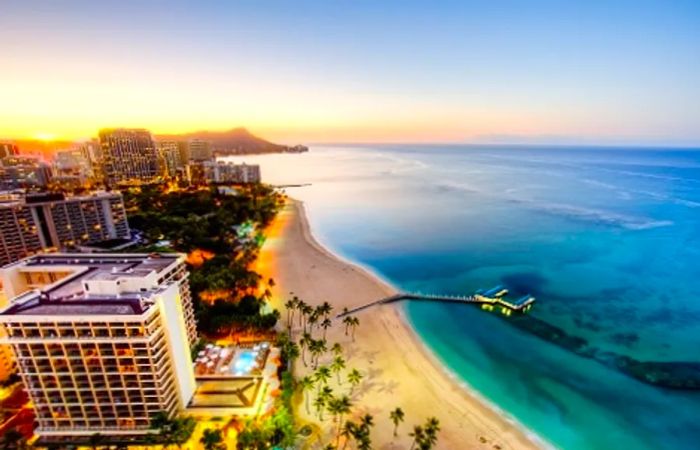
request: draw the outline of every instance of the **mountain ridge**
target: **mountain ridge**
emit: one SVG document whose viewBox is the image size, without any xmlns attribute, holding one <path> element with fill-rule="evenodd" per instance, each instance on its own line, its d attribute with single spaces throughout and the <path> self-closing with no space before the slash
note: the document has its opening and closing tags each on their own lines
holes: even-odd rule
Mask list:
<svg viewBox="0 0 700 450">
<path fill-rule="evenodd" d="M 153 135 L 158 140 L 193 140 L 197 139 L 210 142 L 214 152 L 221 155 L 234 154 L 271 153 L 300 152 L 309 150 L 303 145 L 291 146 L 276 144 L 254 135 L 246 127 L 237 127 L 222 131 L 215 131 L 203 130 L 192 132 L 177 134 L 167 134 Z"/>
</svg>

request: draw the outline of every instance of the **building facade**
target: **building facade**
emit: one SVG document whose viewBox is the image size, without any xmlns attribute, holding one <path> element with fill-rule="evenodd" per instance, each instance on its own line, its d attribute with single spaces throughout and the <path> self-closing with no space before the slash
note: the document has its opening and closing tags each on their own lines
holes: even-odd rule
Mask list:
<svg viewBox="0 0 700 450">
<path fill-rule="evenodd" d="M 4 158 L 0 159 L 0 189 L 15 189 L 19 188 L 32 189 L 43 189 L 47 187 L 52 179 L 52 171 L 50 165 L 35 158 L 24 156 L 9 156 Z"/>
<path fill-rule="evenodd" d="M 197 185 L 200 184 L 223 183 L 257 183 L 261 181 L 260 165 L 235 164 L 231 162 L 217 161 L 206 161 L 198 162 L 192 161 L 188 166 L 188 172 L 190 183 Z"/>
<path fill-rule="evenodd" d="M 180 147 L 178 141 L 158 141 L 156 145 L 159 153 L 161 175 L 165 177 L 175 177 L 183 170 L 183 163 L 181 159 Z"/>
<path fill-rule="evenodd" d="M 53 165 L 53 170 L 52 185 L 62 187 L 67 189 L 74 188 L 88 187 L 95 179 L 93 168 L 85 147 L 79 147 L 74 149 L 58 151 L 54 156 Z"/>
<path fill-rule="evenodd" d="M 188 156 L 190 160 L 197 161 L 207 161 L 213 159 L 213 153 L 210 142 L 196 139 L 189 141 L 188 149 Z"/>
<path fill-rule="evenodd" d="M 69 248 L 116 239 L 130 239 L 130 232 L 121 193 L 98 192 L 91 195 L 70 197 L 59 194 L 26 195 L 22 194 L 9 194 L 0 199 L 0 266 L 36 253 Z"/>
<path fill-rule="evenodd" d="M 16 358 L 18 370 L 34 406 L 38 425 L 37 432 L 42 439 L 61 437 L 86 437 L 96 433 L 110 436 L 146 434 L 154 414 L 163 411 L 173 415 L 188 404 L 196 388 L 190 348 L 197 338 L 184 255 L 173 254 L 52 254 L 34 256 L 5 267 L 0 271 L 10 304 L 0 312 L 0 324 L 7 334 L 4 342 L 10 345 Z"/>
<path fill-rule="evenodd" d="M 104 129 L 99 131 L 99 139 L 101 147 L 101 171 L 106 185 L 113 186 L 120 184 L 137 183 L 148 183 L 157 180 L 159 174 L 158 169 L 158 152 L 149 131 L 142 129 Z"/>
<path fill-rule="evenodd" d="M 15 156 L 19 154 L 19 149 L 17 145 L 12 143 L 4 142 L 0 142 L 0 158 L 7 158 L 5 157 Z"/>
</svg>

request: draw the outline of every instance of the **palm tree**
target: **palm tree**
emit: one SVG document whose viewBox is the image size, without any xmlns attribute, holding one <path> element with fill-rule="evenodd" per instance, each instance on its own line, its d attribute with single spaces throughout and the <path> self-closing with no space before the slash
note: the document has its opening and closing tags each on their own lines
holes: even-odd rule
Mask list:
<svg viewBox="0 0 700 450">
<path fill-rule="evenodd" d="M 413 431 L 409 433 L 409 436 L 413 438 L 412 444 L 410 448 L 412 450 L 415 448 L 416 444 L 418 444 L 422 442 L 424 438 L 424 432 L 422 426 L 418 425 L 413 426 Z"/>
<path fill-rule="evenodd" d="M 284 305 L 286 310 L 287 316 L 287 326 L 290 336 L 291 334 L 292 325 L 293 319 L 294 309 L 296 308 L 296 304 L 294 300 L 290 299 L 291 300 L 286 301 Z"/>
<path fill-rule="evenodd" d="M 345 336 L 348 336 L 348 331 L 349 327 L 352 322 L 352 316 L 347 316 L 347 315 L 343 317 L 343 321 L 342 321 L 345 326 Z"/>
<path fill-rule="evenodd" d="M 99 433 L 95 433 L 91 435 L 90 436 L 88 440 L 90 446 L 93 450 L 97 450 L 98 447 L 104 442 L 105 438 Z"/>
<path fill-rule="evenodd" d="M 316 410 L 317 415 L 319 419 L 319 420 L 323 421 L 323 411 L 326 405 L 326 401 L 319 393 L 314 400 L 313 404 Z"/>
<path fill-rule="evenodd" d="M 333 389 L 328 386 L 322 386 L 324 387 L 320 390 L 319 395 L 328 403 L 333 396 Z"/>
<path fill-rule="evenodd" d="M 226 447 L 223 442 L 223 438 L 221 430 L 217 430 L 205 429 L 202 436 L 199 441 L 203 446 L 205 450 L 224 450 Z"/>
<path fill-rule="evenodd" d="M 312 361 L 314 365 L 314 369 L 318 367 L 319 361 L 320 356 L 327 351 L 327 346 L 325 340 L 312 340 L 309 348 L 312 354 Z"/>
<path fill-rule="evenodd" d="M 167 427 L 171 424 L 171 419 L 166 411 L 159 411 L 152 416 L 150 423 L 150 429 L 162 429 Z"/>
<path fill-rule="evenodd" d="M 371 414 L 367 413 L 361 417 L 360 421 L 360 425 L 367 428 L 371 428 L 374 424 L 373 417 Z"/>
<path fill-rule="evenodd" d="M 313 335 L 313 331 L 315 326 L 318 322 L 320 317 L 317 309 L 312 311 L 309 315 L 308 320 L 309 330 Z"/>
<path fill-rule="evenodd" d="M 310 317 L 313 313 L 313 308 L 307 304 L 304 303 L 302 308 L 301 310 L 303 319 L 303 329 L 305 334 L 307 331 L 306 326 L 307 328 L 307 322 Z"/>
<path fill-rule="evenodd" d="M 346 366 L 345 361 L 341 356 L 336 356 L 333 360 L 330 366 L 331 370 L 336 373 L 337 379 L 339 384 L 341 384 L 340 373 Z"/>
<path fill-rule="evenodd" d="M 334 356 L 339 356 L 342 354 L 343 350 L 343 349 L 340 343 L 337 342 L 333 344 L 333 345 L 331 348 L 331 352 L 332 352 Z"/>
<path fill-rule="evenodd" d="M 321 323 L 320 325 L 323 330 L 323 339 L 326 339 L 327 329 L 331 327 L 332 325 L 332 321 L 328 318 L 326 317 Z"/>
<path fill-rule="evenodd" d="M 331 313 L 333 308 L 331 304 L 326 301 L 324 301 L 318 308 L 325 318 L 329 318 L 330 313 Z"/>
<path fill-rule="evenodd" d="M 438 419 L 434 417 L 430 417 L 427 421 L 426 430 L 432 430 L 435 432 L 439 432 L 441 428 L 440 423 Z"/>
<path fill-rule="evenodd" d="M 325 365 L 317 368 L 314 377 L 319 384 L 318 386 L 319 390 L 322 385 L 326 385 L 331 376 L 331 372 L 329 368 Z"/>
<path fill-rule="evenodd" d="M 351 421 L 346 421 L 341 431 L 341 434 L 345 439 L 342 449 L 343 450 L 345 449 L 351 437 L 355 437 L 358 429 L 358 425 Z"/>
<path fill-rule="evenodd" d="M 314 379 L 309 376 L 305 376 L 299 380 L 298 387 L 303 394 L 308 392 L 312 390 L 314 386 Z M 305 402 L 306 410 L 307 414 L 310 414 L 309 407 L 309 399 L 310 395 L 306 394 L 305 397 Z"/>
<path fill-rule="evenodd" d="M 321 346 L 321 342 L 316 340 L 312 340 L 309 345 L 309 350 L 311 354 L 311 362 L 315 370 L 318 366 L 318 358 L 322 352 Z"/>
<path fill-rule="evenodd" d="M 360 424 L 358 436 L 358 450 L 371 450 L 371 428 L 374 426 L 373 417 L 371 414 L 365 414 L 360 420 Z"/>
<path fill-rule="evenodd" d="M 440 425 L 438 419 L 434 417 L 430 417 L 426 422 L 425 427 L 424 425 L 425 435 L 424 444 L 421 448 L 429 449 L 433 447 L 437 442 L 437 434 L 440 430 Z"/>
<path fill-rule="evenodd" d="M 302 360 L 305 367 L 307 366 L 307 363 L 305 358 L 305 354 L 306 350 L 314 340 L 311 337 L 308 333 L 304 332 L 301 339 L 300 338 L 299 345 L 301 346 L 302 352 Z"/>
<path fill-rule="evenodd" d="M 196 425 L 196 422 L 194 418 L 190 416 L 183 416 L 174 418 L 173 436 L 172 441 L 180 448 L 188 441 L 192 434 Z"/>
<path fill-rule="evenodd" d="M 294 342 L 290 342 L 285 345 L 286 348 L 285 353 L 288 360 L 290 366 L 292 366 L 295 360 L 299 358 L 300 352 L 299 345 Z"/>
<path fill-rule="evenodd" d="M 296 303 L 296 308 L 299 312 L 299 326 L 302 326 L 308 306 L 303 300 L 299 299 L 298 299 Z"/>
<path fill-rule="evenodd" d="M 351 321 L 350 326 L 352 330 L 352 337 L 354 343 L 355 337 L 355 330 L 358 325 L 359 327 L 359 319 L 356 317 L 351 317 Z"/>
<path fill-rule="evenodd" d="M 345 396 L 341 396 L 343 397 L 329 399 L 328 407 L 328 411 L 335 416 L 335 421 L 337 421 L 337 427 L 336 446 L 338 446 L 340 442 L 340 437 L 342 421 L 343 415 L 350 412 L 351 403 L 349 397 Z"/>
<path fill-rule="evenodd" d="M 391 411 L 389 415 L 392 422 L 393 422 L 394 426 L 394 435 L 396 438 L 397 434 L 398 424 L 404 421 L 405 414 L 403 410 L 399 407 L 397 407 L 397 408 Z"/>
<path fill-rule="evenodd" d="M 318 341 L 318 345 L 317 343 L 320 353 L 320 355 L 319 356 L 325 353 L 328 349 L 327 345 L 327 341 L 326 339 L 322 339 Z M 318 363 L 318 359 L 319 357 L 317 355 L 317 365 Z"/>
<path fill-rule="evenodd" d="M 356 369 L 352 369 L 348 374 L 347 376 L 348 382 L 349 382 L 351 386 L 350 391 L 350 395 L 352 395 L 354 389 L 361 381 L 363 377 L 362 373 L 360 372 Z"/>
</svg>

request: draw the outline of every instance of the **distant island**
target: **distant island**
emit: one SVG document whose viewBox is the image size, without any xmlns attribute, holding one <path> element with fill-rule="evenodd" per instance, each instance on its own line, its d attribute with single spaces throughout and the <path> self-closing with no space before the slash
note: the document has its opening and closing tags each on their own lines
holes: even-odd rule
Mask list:
<svg viewBox="0 0 700 450">
<path fill-rule="evenodd" d="M 301 145 L 289 146 L 272 143 L 256 136 L 251 133 L 245 128 L 241 127 L 225 131 L 202 131 L 180 134 L 158 135 L 153 136 L 158 140 L 173 140 L 184 141 L 197 140 L 208 141 L 212 147 L 213 152 L 218 155 L 256 154 L 279 153 L 300 153 L 308 151 L 308 147 Z"/>
</svg>

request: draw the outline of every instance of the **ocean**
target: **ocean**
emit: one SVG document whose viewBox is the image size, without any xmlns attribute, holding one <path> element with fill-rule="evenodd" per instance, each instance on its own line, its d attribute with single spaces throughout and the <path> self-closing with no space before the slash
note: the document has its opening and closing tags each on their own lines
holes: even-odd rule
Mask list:
<svg viewBox="0 0 700 450">
<path fill-rule="evenodd" d="M 503 284 L 515 294 L 532 294 L 538 299 L 530 315 L 584 342 L 588 358 L 520 329 L 498 314 L 463 305 L 408 302 L 405 307 L 410 322 L 422 339 L 449 369 L 503 411 L 556 447 L 567 449 L 686 449 L 700 446 L 700 391 L 673 390 L 644 383 L 605 363 L 621 355 L 639 361 L 700 363 L 700 150 L 559 147 L 437 146 L 386 145 L 382 146 L 313 147 L 308 154 L 246 157 L 244 161 L 261 164 L 264 181 L 276 184 L 312 183 L 305 187 L 287 189 L 290 195 L 305 201 L 315 236 L 325 245 L 345 257 L 367 267 L 404 290 L 449 294 L 471 294 L 477 289 Z"/>
</svg>

